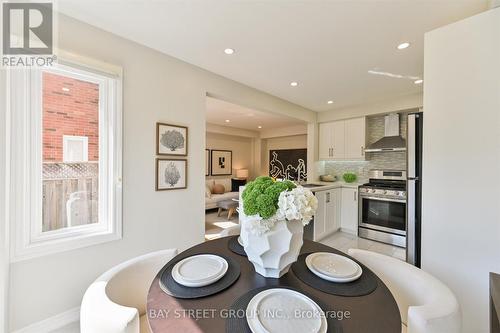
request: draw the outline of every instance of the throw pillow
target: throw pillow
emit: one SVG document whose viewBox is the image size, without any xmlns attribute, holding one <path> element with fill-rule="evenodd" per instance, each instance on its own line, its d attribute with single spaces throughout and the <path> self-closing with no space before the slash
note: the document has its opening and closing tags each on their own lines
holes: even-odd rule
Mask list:
<svg viewBox="0 0 500 333">
<path fill-rule="evenodd" d="M 205 193 L 207 198 L 211 198 L 212 192 L 209 186 L 207 185 L 206 184 Z"/>
<path fill-rule="evenodd" d="M 213 188 L 212 193 L 217 194 L 221 194 L 225 193 L 225 187 L 221 184 L 215 184 Z"/>
</svg>

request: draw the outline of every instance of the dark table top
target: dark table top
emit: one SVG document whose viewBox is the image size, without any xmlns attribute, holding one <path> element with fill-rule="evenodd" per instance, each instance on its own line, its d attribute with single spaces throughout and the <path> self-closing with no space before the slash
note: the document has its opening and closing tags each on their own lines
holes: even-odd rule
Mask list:
<svg viewBox="0 0 500 333">
<path fill-rule="evenodd" d="M 344 333 L 401 333 L 401 320 L 399 311 L 393 295 L 378 277 L 378 286 L 376 290 L 368 295 L 356 297 L 347 297 L 328 294 L 307 285 L 298 279 L 291 270 L 279 279 L 266 278 L 256 273 L 252 263 L 248 261 L 246 257 L 238 255 L 229 250 L 227 244 L 230 237 L 226 237 L 199 244 L 187 250 L 183 254 L 195 255 L 201 253 L 207 253 L 220 254 L 232 257 L 240 263 L 241 269 L 241 274 L 238 280 L 227 289 L 214 295 L 197 299 L 178 299 L 168 295 L 162 291 L 159 285 L 159 273 L 154 280 L 150 288 L 147 301 L 147 312 L 149 324 L 153 333 L 197 333 L 202 332 L 225 333 L 226 319 L 220 316 L 221 310 L 230 309 L 231 305 L 241 296 L 253 289 L 261 287 L 269 287 L 289 286 L 306 293 L 314 299 L 328 307 L 325 311 L 349 311 L 350 319 L 345 318 L 340 322 Z M 305 240 L 300 253 L 318 252 L 322 251 L 345 254 L 320 243 Z"/>
</svg>

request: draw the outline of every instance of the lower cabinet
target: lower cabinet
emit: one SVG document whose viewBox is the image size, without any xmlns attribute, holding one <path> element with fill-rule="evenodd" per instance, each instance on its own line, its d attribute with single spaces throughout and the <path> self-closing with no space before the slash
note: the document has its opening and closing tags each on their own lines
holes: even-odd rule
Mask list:
<svg viewBox="0 0 500 333">
<path fill-rule="evenodd" d="M 340 226 L 343 231 L 353 234 L 357 235 L 358 225 L 358 188 L 341 188 L 341 211 L 340 218 L 341 224 Z"/>
<path fill-rule="evenodd" d="M 314 220 L 314 234 L 313 236 L 315 241 L 319 240 L 340 229 L 340 203 L 341 189 L 330 189 L 332 190 L 318 191 L 315 194 L 318 200 L 318 208 Z"/>
</svg>

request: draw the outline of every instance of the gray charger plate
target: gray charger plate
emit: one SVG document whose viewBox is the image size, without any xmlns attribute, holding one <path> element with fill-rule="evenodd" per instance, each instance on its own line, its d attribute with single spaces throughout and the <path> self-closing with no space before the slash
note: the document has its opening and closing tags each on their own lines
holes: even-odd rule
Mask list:
<svg viewBox="0 0 500 333">
<path fill-rule="evenodd" d="M 310 271 L 305 262 L 306 257 L 311 253 L 301 254 L 296 262 L 292 264 L 291 268 L 296 277 L 303 282 L 313 288 L 329 294 L 341 296 L 363 296 L 372 293 L 378 286 L 377 278 L 371 270 L 359 262 L 353 259 L 356 262 L 361 266 L 363 272 L 360 278 L 354 281 L 346 283 L 336 283 L 325 280 L 317 276 L 312 272 Z M 330 252 L 334 254 L 340 254 L 338 253 Z"/>
<path fill-rule="evenodd" d="M 239 236 L 234 236 L 228 239 L 228 248 L 233 252 L 239 255 L 244 256 L 246 257 L 247 255 L 243 247 L 239 244 L 238 239 Z"/>
<path fill-rule="evenodd" d="M 256 288 L 246 293 L 239 298 L 231 305 L 230 310 L 234 310 L 234 314 L 242 313 L 246 310 L 251 299 L 256 295 L 262 291 L 275 288 L 288 289 L 301 293 L 310 298 L 318 304 L 323 311 L 329 311 L 322 304 L 310 296 L 298 289 L 290 287 L 277 286 L 266 286 L 268 287 Z M 246 316 L 235 315 L 230 317 L 226 320 L 226 333 L 252 333 L 247 322 Z M 343 330 L 340 322 L 336 319 L 327 317 L 328 328 L 326 333 L 342 333 Z"/>
<path fill-rule="evenodd" d="M 222 291 L 229 287 L 235 282 L 236 282 L 240 275 L 240 266 L 237 261 L 228 256 L 217 254 L 219 256 L 225 259 L 228 263 L 228 269 L 225 275 L 219 280 L 212 284 L 201 287 L 186 287 L 176 282 L 173 278 L 171 272 L 176 263 L 193 255 L 188 255 L 182 256 L 182 254 L 172 259 L 161 271 L 159 281 L 160 288 L 167 294 L 177 298 L 189 299 L 205 297 Z"/>
</svg>

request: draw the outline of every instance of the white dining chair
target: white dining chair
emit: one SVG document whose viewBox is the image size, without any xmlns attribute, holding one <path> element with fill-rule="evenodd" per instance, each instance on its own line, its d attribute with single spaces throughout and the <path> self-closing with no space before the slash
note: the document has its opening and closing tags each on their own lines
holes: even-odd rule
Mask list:
<svg viewBox="0 0 500 333">
<path fill-rule="evenodd" d="M 461 333 L 461 313 L 459 304 L 455 296 L 448 287 L 436 278 L 420 269 L 398 259 L 370 251 L 355 249 L 349 249 L 348 254 L 361 262 L 374 272 L 387 286 L 395 298 L 401 314 L 403 333 Z"/>
<path fill-rule="evenodd" d="M 240 225 L 235 225 L 224 229 L 220 234 L 221 237 L 233 236 L 240 235 L 241 228 Z"/>
<path fill-rule="evenodd" d="M 168 249 L 150 253 L 131 259 L 112 268 L 103 274 L 89 286 L 83 297 L 80 313 L 80 325 L 81 333 L 143 333 L 150 332 L 149 325 L 147 321 L 146 310 L 147 295 L 152 281 L 163 266 L 177 254 L 177 249 Z"/>
</svg>

